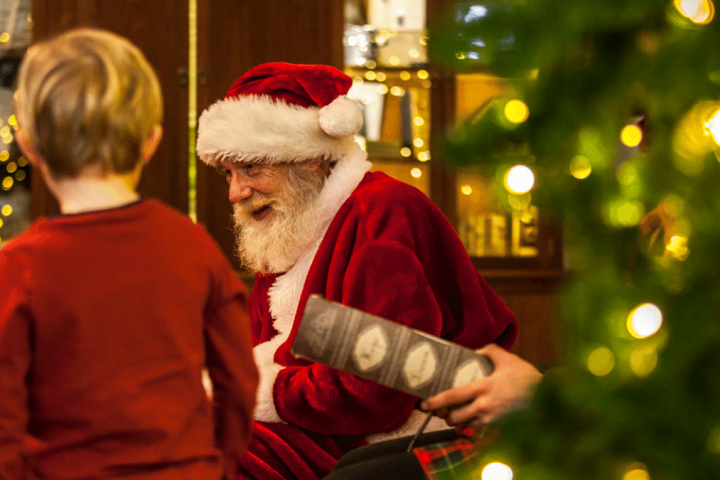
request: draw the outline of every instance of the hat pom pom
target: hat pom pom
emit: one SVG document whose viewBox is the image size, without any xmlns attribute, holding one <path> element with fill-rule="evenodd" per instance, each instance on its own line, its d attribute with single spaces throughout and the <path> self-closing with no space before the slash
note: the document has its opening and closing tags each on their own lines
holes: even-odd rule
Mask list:
<svg viewBox="0 0 720 480">
<path fill-rule="evenodd" d="M 343 96 L 339 96 L 329 104 L 319 110 L 319 123 L 320 127 L 324 132 L 333 137 L 345 137 L 357 134 L 362 126 L 363 122 L 363 116 L 360 108 L 355 101 Z"/>
</svg>

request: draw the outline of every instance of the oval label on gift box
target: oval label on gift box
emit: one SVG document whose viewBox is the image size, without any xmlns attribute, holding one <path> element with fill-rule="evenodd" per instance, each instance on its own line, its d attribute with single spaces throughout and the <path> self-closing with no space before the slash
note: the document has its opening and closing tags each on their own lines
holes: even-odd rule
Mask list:
<svg viewBox="0 0 720 480">
<path fill-rule="evenodd" d="M 429 342 L 421 342 L 413 346 L 408 353 L 402 370 L 403 376 L 406 382 L 411 388 L 416 389 L 426 384 L 432 379 L 435 374 L 438 362 L 436 353 L 432 346 Z"/>
<path fill-rule="evenodd" d="M 382 364 L 388 350 L 388 342 L 384 331 L 380 326 L 375 325 L 361 332 L 354 347 L 352 356 L 356 365 L 361 371 L 366 372 Z"/>
</svg>

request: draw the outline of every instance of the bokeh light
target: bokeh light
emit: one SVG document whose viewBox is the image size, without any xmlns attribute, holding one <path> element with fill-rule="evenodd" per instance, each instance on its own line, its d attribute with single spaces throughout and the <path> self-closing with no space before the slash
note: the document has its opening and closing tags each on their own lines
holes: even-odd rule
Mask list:
<svg viewBox="0 0 720 480">
<path fill-rule="evenodd" d="M 412 155 L 412 151 L 411 149 L 407 147 L 403 147 L 400 151 L 401 156 L 406 157 L 406 158 L 411 156 Z"/>
<path fill-rule="evenodd" d="M 628 316 L 627 323 L 627 329 L 632 336 L 639 339 L 646 338 L 656 333 L 661 328 L 663 321 L 662 311 L 655 305 L 651 303 L 644 303 L 632 310 Z"/>
<path fill-rule="evenodd" d="M 419 161 L 424 162 L 429 161 L 431 157 L 430 156 L 430 152 L 428 151 L 423 151 L 419 153 L 418 153 L 417 157 Z"/>
<path fill-rule="evenodd" d="M 720 146 L 720 108 L 712 114 L 710 118 L 706 124 L 707 131 L 715 143 L 716 145 Z"/>
<path fill-rule="evenodd" d="M 510 123 L 518 124 L 524 122 L 528 118 L 529 114 L 529 110 L 526 104 L 520 100 L 514 99 L 509 101 L 505 104 L 504 111 L 505 116 Z"/>
<path fill-rule="evenodd" d="M 11 205 L 7 204 L 0 209 L 0 213 L 4 216 L 10 216 L 12 213 L 12 209 Z"/>
<path fill-rule="evenodd" d="M 422 175 L 422 170 L 419 168 L 412 168 L 410 174 L 411 172 L 411 176 L 415 178 L 420 178 Z"/>
<path fill-rule="evenodd" d="M 638 146 L 641 142 L 643 137 L 642 130 L 636 125 L 632 124 L 630 125 L 626 125 L 621 131 L 620 137 L 622 143 L 628 147 L 634 147 Z"/>
<path fill-rule="evenodd" d="M 504 181 L 505 187 L 510 193 L 519 194 L 523 194 L 528 192 L 534 187 L 535 177 L 533 171 L 528 167 L 524 165 L 515 165 L 507 171 Z"/>
<path fill-rule="evenodd" d="M 630 367 L 633 372 L 640 377 L 644 377 L 652 373 L 657 365 L 658 358 L 656 350 L 651 346 L 642 346 L 634 349 L 630 355 Z"/>
<path fill-rule="evenodd" d="M 582 155 L 578 155 L 573 158 L 570 163 L 569 168 L 570 172 L 572 176 L 578 179 L 584 179 L 588 177 L 592 171 L 591 165 L 589 159 Z"/>
<path fill-rule="evenodd" d="M 610 373 L 613 369 L 615 365 L 615 358 L 612 352 L 607 347 L 599 347 L 590 353 L 587 363 L 589 371 L 596 376 L 604 376 Z"/>
<path fill-rule="evenodd" d="M 461 186 L 461 191 L 464 195 L 468 195 L 472 194 L 473 190 L 471 186 L 467 184 Z"/>
<path fill-rule="evenodd" d="M 626 468 L 622 478 L 622 480 L 650 480 L 650 477 L 646 467 L 644 464 L 637 462 L 630 465 Z"/>
<path fill-rule="evenodd" d="M 702 25 L 711 22 L 714 17 L 714 3 L 710 0 L 674 0 L 674 3 L 678 11 L 685 17 L 689 19 L 694 23 Z"/>
<path fill-rule="evenodd" d="M 483 468 L 481 476 L 482 480 L 512 480 L 514 476 L 513 470 L 509 466 L 499 462 L 492 462 Z"/>
<path fill-rule="evenodd" d="M 5 190 L 9 190 L 13 187 L 14 181 L 12 177 L 7 176 L 3 179 L 2 184 L 2 189 Z"/>
<path fill-rule="evenodd" d="M 605 219 L 608 224 L 617 227 L 631 227 L 637 225 L 645 214 L 645 209 L 641 202 L 621 198 L 610 201 L 606 206 L 604 210 Z"/>
<path fill-rule="evenodd" d="M 677 260 L 683 261 L 686 260 L 689 254 L 689 250 L 687 244 L 688 243 L 687 238 L 681 235 L 675 235 L 670 238 L 665 248 L 667 252 L 674 258 Z"/>
</svg>

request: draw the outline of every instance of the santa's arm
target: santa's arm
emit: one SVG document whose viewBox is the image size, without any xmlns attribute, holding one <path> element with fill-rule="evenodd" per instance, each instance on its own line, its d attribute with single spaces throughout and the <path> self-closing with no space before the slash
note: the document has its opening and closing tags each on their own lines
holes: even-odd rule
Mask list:
<svg viewBox="0 0 720 480">
<path fill-rule="evenodd" d="M 261 383 L 265 385 L 267 397 L 275 408 L 279 419 L 322 433 L 352 435 L 364 435 L 392 430 L 402 425 L 409 418 L 417 398 L 320 364 L 301 367 L 276 368 L 274 373 L 269 365 L 262 369 L 266 374 Z M 413 252 L 408 248 L 395 242 L 378 242 L 370 242 L 355 252 L 345 272 L 342 290 L 342 303 L 359 309 L 438 336 L 442 326 L 442 314 L 426 278 L 422 266 Z"/>
</svg>

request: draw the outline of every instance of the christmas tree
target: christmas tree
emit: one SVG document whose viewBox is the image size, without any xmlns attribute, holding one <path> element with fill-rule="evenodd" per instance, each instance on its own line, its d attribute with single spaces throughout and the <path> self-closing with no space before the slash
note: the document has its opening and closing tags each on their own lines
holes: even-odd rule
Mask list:
<svg viewBox="0 0 720 480">
<path fill-rule="evenodd" d="M 461 2 L 431 35 L 434 56 L 456 70 L 486 69 L 511 81 L 513 95 L 493 100 L 445 139 L 444 155 L 458 166 L 479 168 L 494 180 L 508 208 L 526 205 L 529 198 L 544 213 L 562 220 L 569 271 L 563 287 L 559 321 L 566 341 L 563 362 L 546 374 L 529 409 L 510 416 L 498 425 L 499 439 L 482 452 L 483 478 L 559 479 L 720 479 L 720 190 L 720 29 L 711 0 L 532 0 L 514 1 Z M 527 194 L 513 186 L 507 175 L 513 165 L 526 165 L 534 175 L 534 187 Z"/>
</svg>

